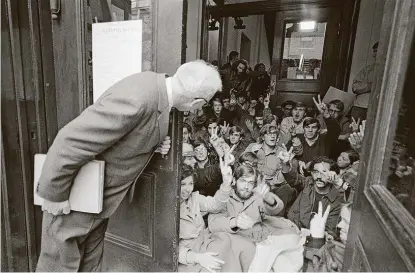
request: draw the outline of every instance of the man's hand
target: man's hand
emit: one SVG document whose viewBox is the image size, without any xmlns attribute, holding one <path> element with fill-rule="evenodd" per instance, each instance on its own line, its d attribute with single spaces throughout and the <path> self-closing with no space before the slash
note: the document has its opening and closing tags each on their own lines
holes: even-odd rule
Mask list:
<svg viewBox="0 0 415 273">
<path fill-rule="evenodd" d="M 360 119 L 359 117 L 356 123 L 356 121 L 353 116 L 352 118 L 352 122 L 349 126 L 352 130 L 352 132 L 357 132 L 359 129 Z"/>
<path fill-rule="evenodd" d="M 222 136 L 226 136 L 228 134 L 229 130 L 229 122 L 228 125 L 226 121 L 224 121 L 224 125 L 220 125 L 221 129 L 221 134 Z"/>
<path fill-rule="evenodd" d="M 291 163 L 291 162 L 295 155 L 294 154 L 292 151 L 293 151 L 293 147 L 289 148 L 291 149 L 289 150 L 288 151 L 285 145 L 286 144 L 282 144 L 282 146 L 283 150 L 278 154 L 278 158 L 282 161 L 283 164 L 287 164 Z"/>
<path fill-rule="evenodd" d="M 330 171 L 327 175 L 328 179 L 328 182 L 334 185 L 336 189 L 340 189 L 343 184 L 343 180 L 336 172 L 332 171 Z"/>
<path fill-rule="evenodd" d="M 264 99 L 264 108 L 269 108 L 270 98 L 270 93 L 268 93 Z"/>
<path fill-rule="evenodd" d="M 254 125 L 252 121 L 248 119 L 246 119 L 245 123 L 247 127 L 250 132 L 253 132 L 254 128 Z"/>
<path fill-rule="evenodd" d="M 159 146 L 156 150 L 155 152 L 159 153 L 164 156 L 165 155 L 167 155 L 171 147 L 171 140 L 169 136 L 166 136 L 162 143 Z"/>
<path fill-rule="evenodd" d="M 217 257 L 218 253 L 208 252 L 204 252 L 206 253 L 196 253 L 194 257 L 194 261 L 199 264 L 210 272 L 215 272 L 215 270 L 220 271 L 222 267 L 222 265 L 226 263 L 225 262 L 215 257 L 216 255 Z"/>
<path fill-rule="evenodd" d="M 268 185 L 266 184 L 261 184 L 261 185 L 255 188 L 255 194 L 257 194 L 260 198 L 265 199 L 267 195 L 270 191 L 270 189 Z"/>
<path fill-rule="evenodd" d="M 246 230 L 252 228 L 255 223 L 254 220 L 247 215 L 243 212 L 239 214 L 238 215 L 238 216 L 232 220 L 235 220 L 235 224 L 234 226 L 239 228 L 240 229 Z"/>
<path fill-rule="evenodd" d="M 298 137 L 294 137 L 292 140 L 292 145 L 297 147 L 298 146 L 302 145 L 302 144 L 299 138 Z"/>
<path fill-rule="evenodd" d="M 361 137 L 361 134 L 354 132 L 355 133 L 351 133 L 348 139 L 350 145 L 355 151 L 360 152 L 360 151 L 362 147 L 363 141 L 363 137 Z"/>
<path fill-rule="evenodd" d="M 325 118 L 329 118 L 330 116 L 328 112 L 328 108 L 326 104 L 322 102 L 320 95 L 318 95 L 318 100 L 316 100 L 313 96 L 313 101 L 319 111 Z"/>
<path fill-rule="evenodd" d="M 305 162 L 301 161 L 299 161 L 299 170 L 300 174 L 304 176 L 304 171 L 308 169 L 311 163 L 311 161 L 306 164 Z"/>
<path fill-rule="evenodd" d="M 319 201 L 318 208 L 318 213 L 314 215 L 310 222 L 310 232 L 312 237 L 315 238 L 324 238 L 325 232 L 325 227 L 326 223 L 330 210 L 330 205 L 328 205 L 323 216 L 323 206 L 321 201 Z"/>
<path fill-rule="evenodd" d="M 232 170 L 230 166 L 230 165 L 227 164 L 226 161 L 222 160 L 222 158 L 219 158 L 220 169 L 221 171 L 223 183 L 224 183 L 230 186 L 232 183 L 233 179 Z"/>
<path fill-rule="evenodd" d="M 46 211 L 56 216 L 59 215 L 65 214 L 69 214 L 71 210 L 69 201 L 59 202 L 51 202 L 53 201 L 44 200 L 42 207 L 42 211 Z"/>
</svg>

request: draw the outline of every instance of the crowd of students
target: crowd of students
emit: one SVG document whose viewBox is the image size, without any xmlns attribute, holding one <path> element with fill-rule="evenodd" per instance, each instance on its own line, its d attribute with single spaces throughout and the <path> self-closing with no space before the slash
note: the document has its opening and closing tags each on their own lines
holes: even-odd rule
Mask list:
<svg viewBox="0 0 415 273">
<path fill-rule="evenodd" d="M 246 74 L 249 69 L 246 61 L 235 58 L 235 54 L 229 57 L 231 62 L 220 69 L 224 88 L 201 108 L 193 112 L 185 113 L 183 129 L 183 167 L 181 181 L 180 249 L 179 262 L 181 271 L 233 271 L 246 272 L 254 269 L 249 267 L 257 257 L 255 246 L 273 236 L 288 236 L 296 233 L 306 236 L 300 264 L 305 271 L 322 271 L 341 270 L 343 263 L 342 255 L 347 236 L 354 193 L 365 126 L 365 121 L 346 119 L 342 100 L 334 100 L 325 105 L 319 96 L 314 99 L 314 111 L 309 111 L 303 102 L 287 101 L 281 104 L 281 109 L 270 109 L 269 77 L 262 63 L 256 66 L 257 73 Z"/>
</svg>

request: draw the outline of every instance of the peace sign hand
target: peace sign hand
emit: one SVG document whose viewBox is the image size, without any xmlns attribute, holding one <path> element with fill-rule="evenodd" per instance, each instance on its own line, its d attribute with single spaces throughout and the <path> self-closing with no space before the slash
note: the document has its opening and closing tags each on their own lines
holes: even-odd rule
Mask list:
<svg viewBox="0 0 415 273">
<path fill-rule="evenodd" d="M 318 95 L 318 100 L 316 100 L 313 96 L 313 101 L 320 113 L 323 114 L 324 117 L 329 117 L 327 105 L 326 104 L 322 102 L 321 97 L 322 96 Z"/>
<path fill-rule="evenodd" d="M 264 108 L 269 108 L 270 98 L 270 93 L 268 93 L 264 99 Z"/>
<path fill-rule="evenodd" d="M 293 147 L 289 148 L 291 149 L 289 150 L 288 151 L 285 145 L 286 144 L 282 144 L 283 148 L 282 146 L 283 150 L 278 154 L 278 158 L 285 164 L 291 163 L 291 162 L 295 155 L 294 155 L 293 151 Z"/>
<path fill-rule="evenodd" d="M 357 132 L 359 129 L 360 119 L 359 117 L 356 123 L 356 121 L 353 116 L 352 119 L 352 123 L 348 126 L 351 128 L 353 132 Z"/>
<path fill-rule="evenodd" d="M 222 158 L 219 158 L 220 169 L 221 171 L 223 183 L 224 183 L 229 186 L 230 186 L 233 180 L 232 170 L 227 159 L 226 158 L 227 155 L 225 155 L 225 160 L 222 160 Z M 231 155 L 230 155 L 230 156 L 234 157 Z"/>
<path fill-rule="evenodd" d="M 211 144 L 215 147 L 219 144 L 219 140 L 218 131 L 219 127 L 215 127 L 217 128 L 213 129 L 209 140 Z"/>
<path fill-rule="evenodd" d="M 323 206 L 321 201 L 319 201 L 318 208 L 318 213 L 313 215 L 315 216 L 310 220 L 310 232 L 312 237 L 315 238 L 324 238 L 325 232 L 325 227 L 327 219 L 329 215 L 330 209 L 330 205 L 328 205 L 323 215 Z"/>
</svg>

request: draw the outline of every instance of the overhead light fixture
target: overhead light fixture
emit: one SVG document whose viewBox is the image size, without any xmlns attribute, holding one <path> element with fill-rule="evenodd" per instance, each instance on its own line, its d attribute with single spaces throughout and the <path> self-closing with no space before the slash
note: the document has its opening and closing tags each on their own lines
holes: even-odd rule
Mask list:
<svg viewBox="0 0 415 273">
<path fill-rule="evenodd" d="M 246 27 L 247 26 L 243 25 L 243 20 L 239 17 L 233 17 L 235 22 L 234 30 L 235 29 L 245 29 Z"/>
<path fill-rule="evenodd" d="M 314 21 L 302 21 L 298 24 L 300 24 L 300 30 L 314 30 L 316 26 L 316 22 Z"/>
</svg>

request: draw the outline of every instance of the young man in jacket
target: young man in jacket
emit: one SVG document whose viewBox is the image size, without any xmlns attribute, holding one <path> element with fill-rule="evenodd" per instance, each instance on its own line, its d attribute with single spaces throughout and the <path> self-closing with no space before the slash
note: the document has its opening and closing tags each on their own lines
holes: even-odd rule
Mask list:
<svg viewBox="0 0 415 273">
<path fill-rule="evenodd" d="M 336 162 L 324 156 L 315 158 L 311 164 L 311 177 L 305 177 L 299 174 L 292 166 L 291 162 L 294 157 L 292 149 L 280 152 L 279 157 L 282 163 L 282 173 L 289 184 L 298 190 L 299 194 L 297 198 L 288 213 L 288 218 L 292 221 L 300 228 L 310 229 L 310 222 L 312 214 L 318 212 L 318 203 L 321 201 L 325 209 L 330 204 L 330 210 L 326 226 L 326 231 L 330 234 L 335 237 L 337 223 L 340 212 L 341 204 L 343 200 L 343 194 L 336 189 L 337 183 L 343 183 L 336 173 L 337 166 Z"/>
</svg>

